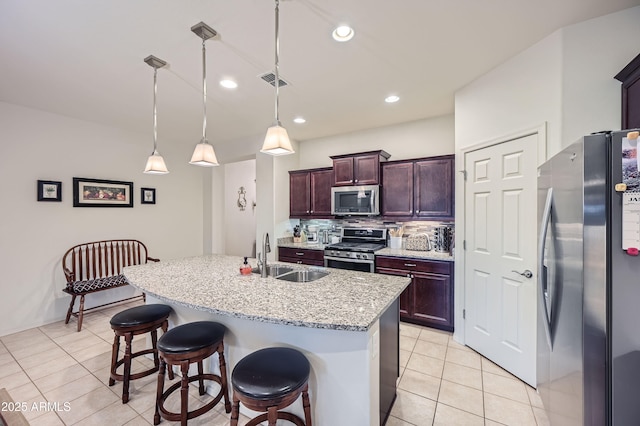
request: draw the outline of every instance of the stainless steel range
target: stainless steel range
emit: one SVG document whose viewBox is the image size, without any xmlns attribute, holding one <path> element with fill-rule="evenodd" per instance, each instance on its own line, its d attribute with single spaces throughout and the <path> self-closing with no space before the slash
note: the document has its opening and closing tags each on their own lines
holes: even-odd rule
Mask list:
<svg viewBox="0 0 640 426">
<path fill-rule="evenodd" d="M 386 246 L 387 229 L 343 228 L 341 234 L 341 242 L 326 246 L 324 252 L 324 266 L 333 268 L 344 269 L 366 272 L 374 272 L 375 268 L 375 251 L 380 250 Z"/>
</svg>

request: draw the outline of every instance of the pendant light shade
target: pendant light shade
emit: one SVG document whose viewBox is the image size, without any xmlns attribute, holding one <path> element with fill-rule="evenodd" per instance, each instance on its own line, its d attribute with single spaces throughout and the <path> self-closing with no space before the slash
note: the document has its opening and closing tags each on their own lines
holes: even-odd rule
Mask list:
<svg viewBox="0 0 640 426">
<path fill-rule="evenodd" d="M 155 150 L 148 158 L 145 168 L 144 173 L 151 174 L 165 174 L 169 173 L 164 160 L 162 156 L 157 152 L 159 151 Z"/>
<path fill-rule="evenodd" d="M 281 124 L 279 118 L 279 85 L 280 81 L 279 74 L 279 0 L 275 0 L 275 79 L 274 83 L 275 89 L 275 121 L 273 126 L 268 129 L 261 152 L 272 155 L 282 155 L 293 154 L 294 152 L 286 130 Z"/>
<path fill-rule="evenodd" d="M 206 107 L 207 94 L 206 85 L 206 50 L 205 43 L 208 39 L 216 36 L 217 32 L 202 21 L 192 27 L 191 30 L 202 39 L 202 60 L 203 82 L 203 116 L 202 137 L 201 142 L 196 145 L 191 159 L 190 164 L 207 167 L 218 166 L 219 164 L 212 145 L 208 141 L 206 137 L 207 118 Z"/>
<path fill-rule="evenodd" d="M 147 64 L 154 68 L 154 91 L 153 114 L 153 136 L 154 148 L 152 153 L 149 157 L 145 166 L 144 173 L 149 174 L 165 174 L 169 173 L 163 158 L 159 153 L 157 149 L 157 109 L 156 105 L 157 91 L 157 69 L 164 67 L 168 63 L 151 55 L 144 59 Z"/>
<path fill-rule="evenodd" d="M 290 154 L 295 152 L 292 146 L 288 136 L 287 130 L 278 122 L 268 129 L 261 152 L 276 156 Z"/>
<path fill-rule="evenodd" d="M 204 141 L 196 145 L 191 159 L 190 164 L 202 166 L 215 166 L 219 165 L 212 145 L 205 141 Z"/>
</svg>

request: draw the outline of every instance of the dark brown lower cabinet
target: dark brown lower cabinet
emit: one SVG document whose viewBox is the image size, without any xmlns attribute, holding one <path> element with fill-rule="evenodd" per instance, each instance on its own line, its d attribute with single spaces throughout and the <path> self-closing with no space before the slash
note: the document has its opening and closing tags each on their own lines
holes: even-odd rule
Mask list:
<svg viewBox="0 0 640 426">
<path fill-rule="evenodd" d="M 454 325 L 453 320 L 453 262 L 429 260 L 410 258 L 376 256 L 376 272 L 390 275 L 407 276 L 411 278 L 411 282 L 400 297 L 400 314 L 401 320 L 453 332 Z"/>
</svg>

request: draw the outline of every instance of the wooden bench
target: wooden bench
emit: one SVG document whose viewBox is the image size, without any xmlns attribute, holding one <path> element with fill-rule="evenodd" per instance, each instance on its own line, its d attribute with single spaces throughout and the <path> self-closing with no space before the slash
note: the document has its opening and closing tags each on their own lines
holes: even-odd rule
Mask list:
<svg viewBox="0 0 640 426">
<path fill-rule="evenodd" d="M 68 324 L 72 315 L 78 318 L 77 331 L 81 330 L 84 313 L 106 306 L 134 299 L 145 298 L 145 294 L 138 295 L 93 307 L 88 309 L 84 309 L 85 296 L 88 294 L 128 285 L 126 278 L 122 273 L 122 267 L 141 264 L 151 261 L 158 262 L 159 260 L 148 256 L 146 246 L 139 240 L 111 240 L 92 242 L 77 245 L 69 249 L 63 256 L 62 265 L 67 283 L 66 287 L 63 291 L 73 296 L 66 316 L 65 324 Z M 79 311 L 73 312 L 76 296 L 80 296 Z"/>
</svg>

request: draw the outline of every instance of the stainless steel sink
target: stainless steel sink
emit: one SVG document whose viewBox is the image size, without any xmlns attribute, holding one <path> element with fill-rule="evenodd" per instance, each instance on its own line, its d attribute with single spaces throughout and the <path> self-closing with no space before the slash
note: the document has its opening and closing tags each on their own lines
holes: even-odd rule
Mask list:
<svg viewBox="0 0 640 426">
<path fill-rule="evenodd" d="M 294 270 L 294 268 L 282 265 L 269 265 L 267 266 L 268 270 L 268 275 L 271 276 L 276 277 L 280 275 L 288 273 Z M 259 268 L 253 268 L 251 272 L 259 274 L 261 272 Z"/>
<path fill-rule="evenodd" d="M 288 281 L 293 282 L 308 282 L 316 280 L 324 277 L 328 275 L 328 272 L 325 272 L 317 270 L 296 270 L 277 276 L 276 275 L 276 279 Z"/>
</svg>

